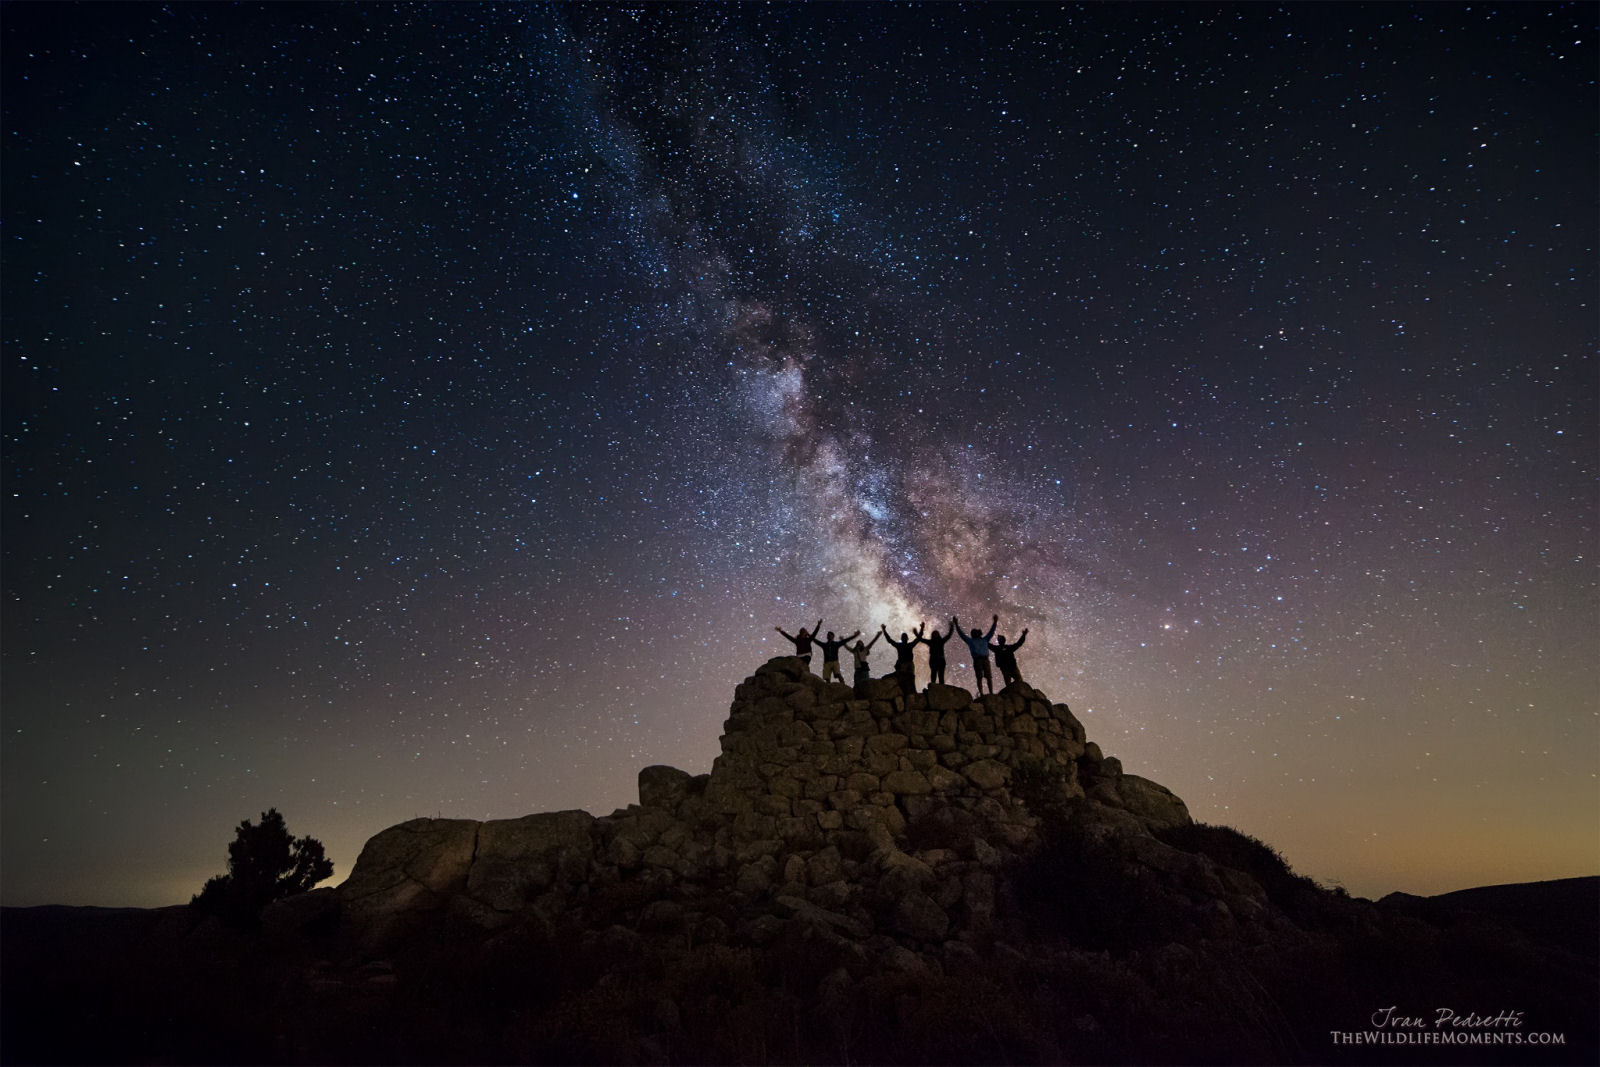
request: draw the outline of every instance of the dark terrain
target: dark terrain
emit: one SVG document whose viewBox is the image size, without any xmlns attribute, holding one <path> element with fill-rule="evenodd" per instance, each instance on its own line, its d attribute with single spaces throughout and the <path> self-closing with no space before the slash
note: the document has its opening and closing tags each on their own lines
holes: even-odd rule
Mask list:
<svg viewBox="0 0 1600 1067">
<path fill-rule="evenodd" d="M 980 700 L 943 686 L 905 698 L 886 680 L 859 696 L 779 658 L 739 686 L 712 773 L 698 776 L 658 766 L 641 771 L 640 803 L 601 818 L 570 811 L 501 821 L 415 820 L 374 836 L 343 886 L 279 900 L 254 924 L 231 927 L 184 906 L 152 910 L 49 907 L 0 910 L 0 1055 L 6 1063 L 1600 1063 L 1600 877 L 1482 888 L 1426 898 L 1394 894 L 1374 904 L 1296 876 L 1271 847 L 1228 828 L 1193 823 L 1180 799 L 1102 755 L 1067 708 L 1022 685 Z M 1389 1009 L 1417 1024 L 1372 1020 Z"/>
</svg>

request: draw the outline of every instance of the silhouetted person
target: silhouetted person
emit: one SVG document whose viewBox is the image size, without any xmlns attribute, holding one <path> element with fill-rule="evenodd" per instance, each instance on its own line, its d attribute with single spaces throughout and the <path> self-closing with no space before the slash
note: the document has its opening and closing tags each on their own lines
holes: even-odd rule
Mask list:
<svg viewBox="0 0 1600 1067">
<path fill-rule="evenodd" d="M 1024 643 L 1029 631 L 1024 627 L 1018 640 L 1010 645 L 1006 644 L 1005 636 L 1001 635 L 990 646 L 994 654 L 995 665 L 1001 673 L 1004 686 L 1023 682 L 1014 654 Z"/>
<path fill-rule="evenodd" d="M 839 649 L 850 641 L 859 637 L 860 630 L 842 639 L 836 640 L 833 631 L 828 631 L 826 640 L 818 640 L 817 644 L 823 649 L 823 666 L 822 677 L 823 681 L 827 681 L 830 675 L 842 684 L 843 680 L 839 665 Z"/>
<path fill-rule="evenodd" d="M 930 676 L 930 686 L 935 683 L 944 684 L 946 667 L 945 644 L 956 631 L 956 621 L 953 616 L 949 629 L 942 636 L 937 629 L 921 640 L 929 646 L 928 661 Z"/>
<path fill-rule="evenodd" d="M 990 694 L 994 692 L 989 658 L 990 654 L 989 640 L 993 637 L 998 624 L 998 616 L 994 615 L 990 629 L 987 634 L 982 633 L 979 628 L 973 627 L 969 635 L 960 631 L 958 620 L 953 618 L 957 633 L 968 646 L 973 658 L 976 687 L 981 697 L 983 690 L 983 683 L 987 680 Z"/>
<path fill-rule="evenodd" d="M 886 627 L 880 625 L 880 633 L 896 650 L 896 661 L 894 667 L 894 675 L 904 696 L 915 692 L 913 648 L 921 639 L 925 624 L 916 629 L 912 635 L 902 632 L 900 641 L 896 641 L 888 635 Z"/>
<path fill-rule="evenodd" d="M 867 693 L 867 685 L 870 680 L 870 671 L 868 654 L 871 648 L 882 635 L 875 635 L 871 641 L 864 644 L 859 640 L 849 648 L 854 659 L 854 686 L 857 697 L 865 697 Z"/>
<path fill-rule="evenodd" d="M 812 644 L 815 639 L 815 634 L 821 629 L 822 621 L 820 618 L 814 628 L 809 632 L 802 627 L 798 635 L 790 635 L 779 627 L 774 627 L 780 634 L 795 645 L 795 655 L 809 666 Z"/>
</svg>

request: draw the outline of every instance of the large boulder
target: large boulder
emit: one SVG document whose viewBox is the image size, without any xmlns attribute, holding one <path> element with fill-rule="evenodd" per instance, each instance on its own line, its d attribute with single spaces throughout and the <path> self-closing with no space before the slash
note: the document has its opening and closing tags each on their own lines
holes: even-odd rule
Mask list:
<svg viewBox="0 0 1600 1067">
<path fill-rule="evenodd" d="M 466 892 L 475 899 L 501 912 L 515 911 L 560 881 L 569 884 L 585 880 L 594 852 L 594 817 L 580 809 L 530 815 L 518 819 L 486 821 L 480 825 L 476 853 L 467 879 Z"/>
<path fill-rule="evenodd" d="M 1193 821 L 1183 800 L 1162 785 L 1135 775 L 1122 774 L 1114 779 L 1114 789 L 1121 807 L 1144 820 L 1151 828 L 1156 829 L 1189 824 Z"/>
<path fill-rule="evenodd" d="M 343 920 L 362 946 L 371 947 L 426 915 L 443 907 L 453 895 L 464 892 L 475 852 L 480 822 L 466 820 L 416 818 L 383 831 L 365 843 L 351 874 L 338 889 Z"/>
<path fill-rule="evenodd" d="M 665 765 L 652 765 L 642 769 L 638 776 L 639 803 L 646 807 L 659 807 L 672 810 L 688 796 L 695 778 L 687 772 Z"/>
</svg>

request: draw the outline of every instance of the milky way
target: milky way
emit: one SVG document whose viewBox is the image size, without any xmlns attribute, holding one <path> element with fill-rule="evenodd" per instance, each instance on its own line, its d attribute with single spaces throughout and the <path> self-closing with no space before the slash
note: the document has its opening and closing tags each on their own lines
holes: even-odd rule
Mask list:
<svg viewBox="0 0 1600 1067">
<path fill-rule="evenodd" d="M 626 804 L 645 763 L 708 770 L 733 686 L 820 616 L 836 632 L 1001 622 L 1030 681 L 1075 709 L 1104 750 L 1183 796 L 1195 814 L 1269 839 L 1302 872 L 1370 894 L 1593 873 L 1600 864 L 1596 575 L 1595 9 L 1307 6 L 1194 11 L 1144 6 L 71 7 L 11 4 L 4 13 L 4 117 L 3 890 L 6 903 L 158 904 L 183 900 L 222 866 L 233 825 L 273 805 L 327 845 L 341 878 L 370 834 L 418 814 L 482 818 Z M 965 651 L 951 650 L 951 682 L 971 684 Z"/>
</svg>

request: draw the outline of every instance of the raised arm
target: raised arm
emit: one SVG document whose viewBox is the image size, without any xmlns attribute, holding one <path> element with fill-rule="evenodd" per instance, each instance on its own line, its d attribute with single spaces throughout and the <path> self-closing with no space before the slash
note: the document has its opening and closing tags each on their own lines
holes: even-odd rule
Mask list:
<svg viewBox="0 0 1600 1067">
<path fill-rule="evenodd" d="M 876 643 L 883 634 L 880 633 L 873 636 L 872 640 L 865 645 L 866 650 L 870 650 Z"/>
<path fill-rule="evenodd" d="M 925 621 L 918 625 L 918 626 L 913 632 L 916 641 L 926 642 L 925 634 L 926 626 Z"/>
<path fill-rule="evenodd" d="M 860 632 L 859 629 L 847 637 L 842 639 L 842 642 L 848 642 L 854 640 L 860 636 Z"/>
<path fill-rule="evenodd" d="M 996 614 L 993 618 L 992 624 L 984 638 L 986 642 L 992 639 L 997 628 L 998 624 L 998 615 Z"/>
<path fill-rule="evenodd" d="M 784 631 L 781 627 L 775 627 L 775 630 L 788 640 L 792 641 L 796 640 L 793 636 Z"/>
<path fill-rule="evenodd" d="M 957 620 L 953 615 L 949 627 L 945 635 L 945 639 L 947 642 L 957 629 Z"/>
<path fill-rule="evenodd" d="M 814 638 L 822 632 L 822 624 L 823 620 L 819 618 L 811 632 Z"/>
<path fill-rule="evenodd" d="M 1019 637 L 1011 647 L 1013 652 L 1014 651 L 1021 648 L 1027 637 L 1028 629 L 1024 628 Z"/>
</svg>

